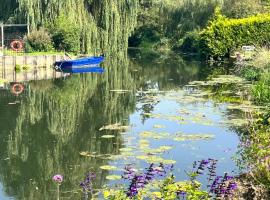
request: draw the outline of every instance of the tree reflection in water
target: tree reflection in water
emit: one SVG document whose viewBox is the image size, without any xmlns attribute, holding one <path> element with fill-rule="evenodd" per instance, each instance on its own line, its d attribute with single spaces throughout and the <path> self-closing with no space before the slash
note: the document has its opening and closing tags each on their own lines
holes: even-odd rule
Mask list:
<svg viewBox="0 0 270 200">
<path fill-rule="evenodd" d="M 1 147 L 0 175 L 5 191 L 9 196 L 13 196 L 17 199 L 53 199 L 56 193 L 56 189 L 51 180 L 51 176 L 58 173 L 64 175 L 65 180 L 61 186 L 61 195 L 73 199 L 77 199 L 82 195 L 77 191 L 80 182 L 84 177 L 85 173 L 90 171 L 95 172 L 96 176 L 94 185 L 95 189 L 101 188 L 107 182 L 106 178 L 108 172 L 100 169 L 100 166 L 107 165 L 109 161 L 108 157 L 113 154 L 119 154 L 119 150 L 124 144 L 124 140 L 119 131 L 98 131 L 102 126 L 118 122 L 124 125 L 129 125 L 129 115 L 135 111 L 137 102 L 141 102 L 144 98 L 142 93 L 135 91 L 140 90 L 152 89 L 156 87 L 160 90 L 169 90 L 181 85 L 187 84 L 190 80 L 199 79 L 200 74 L 198 63 L 186 63 L 178 57 L 171 60 L 160 60 L 155 65 L 146 59 L 130 61 L 125 54 L 119 54 L 117 59 L 107 59 L 104 65 L 106 70 L 105 74 L 90 74 L 74 75 L 65 79 L 39 81 L 35 82 L 29 82 L 29 90 L 20 99 L 20 105 L 6 106 L 10 100 L 5 97 L 0 97 L 0 119 Z M 116 137 L 109 139 L 101 138 L 102 134 L 112 134 Z M 150 112 L 154 105 L 145 105 L 144 112 Z M 84 157 L 79 154 L 84 150 L 94 156 Z M 130 91 L 125 93 L 111 92 L 115 89 L 124 89 Z"/>
</svg>

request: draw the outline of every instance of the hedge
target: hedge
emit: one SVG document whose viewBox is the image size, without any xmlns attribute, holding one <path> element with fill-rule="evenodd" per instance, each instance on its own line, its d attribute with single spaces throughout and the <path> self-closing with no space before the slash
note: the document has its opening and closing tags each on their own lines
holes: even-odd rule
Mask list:
<svg viewBox="0 0 270 200">
<path fill-rule="evenodd" d="M 262 14 L 246 18 L 240 19 L 230 19 L 226 18 L 220 14 L 221 15 L 216 16 L 214 20 L 210 22 L 209 26 L 203 30 L 200 34 L 200 45 L 201 51 L 204 55 L 208 56 L 221 57 L 228 56 L 234 50 L 244 45 L 266 46 L 270 44 L 270 14 Z"/>
</svg>

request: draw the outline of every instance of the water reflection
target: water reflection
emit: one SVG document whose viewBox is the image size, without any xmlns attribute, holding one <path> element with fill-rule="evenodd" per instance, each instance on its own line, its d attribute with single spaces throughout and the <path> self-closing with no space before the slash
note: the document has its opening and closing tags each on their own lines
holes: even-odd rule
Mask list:
<svg viewBox="0 0 270 200">
<path fill-rule="evenodd" d="M 61 196 L 77 200 L 81 195 L 77 190 L 79 182 L 83 180 L 85 172 L 93 171 L 97 174 L 95 188 L 100 188 L 105 184 L 109 183 L 106 179 L 108 172 L 100 169 L 100 166 L 110 164 L 108 157 L 120 154 L 120 149 L 128 143 L 129 139 L 119 131 L 98 131 L 102 126 L 117 123 L 129 125 L 133 117 L 131 113 L 149 113 L 153 112 L 159 101 L 147 101 L 144 91 L 155 90 L 159 91 L 178 90 L 180 85 L 186 85 L 189 81 L 203 79 L 206 74 L 201 63 L 195 62 L 186 62 L 178 56 L 141 58 L 137 55 L 132 54 L 130 61 L 125 54 L 120 54 L 116 59 L 108 58 L 104 65 L 106 72 L 102 74 L 79 74 L 70 76 L 64 79 L 57 79 L 37 81 L 32 81 L 25 83 L 27 90 L 20 96 L 8 96 L 3 94 L 10 92 L 6 90 L 0 90 L 0 135 L 1 139 L 0 149 L 2 153 L 0 157 L 0 176 L 6 196 L 12 196 L 16 199 L 54 199 L 56 190 L 51 180 L 52 175 L 60 173 L 64 175 L 65 180 L 61 188 Z M 105 139 L 100 136 L 112 133 L 116 137 Z M 79 152 L 89 152 L 91 156 L 81 156 Z M 144 115 L 143 122 L 148 118 Z M 120 90 L 115 93 L 111 90 Z M 129 92 L 121 92 L 122 89 Z M 134 131 L 139 130 L 137 126 Z M 15 104 L 8 104 L 15 101 Z M 168 103 L 163 106 L 168 107 Z"/>
</svg>

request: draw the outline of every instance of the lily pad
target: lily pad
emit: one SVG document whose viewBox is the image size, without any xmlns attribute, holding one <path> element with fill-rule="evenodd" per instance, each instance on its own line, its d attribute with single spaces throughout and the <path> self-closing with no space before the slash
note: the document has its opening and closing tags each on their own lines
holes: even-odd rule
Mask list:
<svg viewBox="0 0 270 200">
<path fill-rule="evenodd" d="M 134 150 L 131 148 L 120 148 L 119 150 L 123 152 L 128 152 Z"/>
<path fill-rule="evenodd" d="M 124 131 L 130 128 L 130 126 L 124 126 L 118 123 L 114 124 L 112 124 L 104 126 L 99 129 L 99 131 L 106 130 L 119 130 Z"/>
<path fill-rule="evenodd" d="M 153 132 L 149 131 L 145 131 L 141 133 L 140 132 L 140 137 L 147 138 L 159 139 L 163 138 L 163 136 Z"/>
<path fill-rule="evenodd" d="M 110 138 L 114 138 L 116 136 L 112 135 L 104 135 L 100 137 L 102 138 L 109 139 Z"/>
<path fill-rule="evenodd" d="M 214 139 L 214 135 L 206 134 L 192 134 L 188 135 L 179 135 L 174 138 L 175 141 L 180 141 L 195 140 L 207 140 Z"/>
<path fill-rule="evenodd" d="M 158 129 L 162 128 L 166 128 L 166 126 L 162 125 L 154 125 L 153 127 Z"/>
<path fill-rule="evenodd" d="M 91 156 L 90 152 L 86 151 L 83 151 L 79 153 L 82 157 L 83 156 L 90 157 Z"/>
<path fill-rule="evenodd" d="M 104 166 L 99 167 L 104 170 L 117 170 L 117 167 L 108 165 L 104 165 Z"/>
<path fill-rule="evenodd" d="M 105 177 L 107 178 L 105 179 L 110 180 L 120 180 L 121 178 L 121 176 L 117 175 L 110 175 Z"/>
</svg>

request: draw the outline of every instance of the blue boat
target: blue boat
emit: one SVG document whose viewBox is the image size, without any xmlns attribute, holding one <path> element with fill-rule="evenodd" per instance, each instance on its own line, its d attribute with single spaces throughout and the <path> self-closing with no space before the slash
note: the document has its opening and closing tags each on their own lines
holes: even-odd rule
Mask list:
<svg viewBox="0 0 270 200">
<path fill-rule="evenodd" d="M 87 67 L 81 68 L 72 68 L 68 69 L 56 70 L 59 71 L 66 73 L 74 73 L 72 74 L 81 73 L 90 73 L 88 72 L 95 73 L 103 73 L 105 70 L 99 66 L 97 64 L 96 66 L 85 68 Z"/>
<path fill-rule="evenodd" d="M 61 70 L 69 69 L 80 68 L 84 68 L 95 67 L 100 64 L 100 63 L 104 61 L 104 57 L 102 56 L 98 56 L 100 57 L 91 57 L 83 58 L 72 60 L 66 60 L 55 62 L 55 64 L 54 65 L 56 70 L 60 69 Z"/>
</svg>

